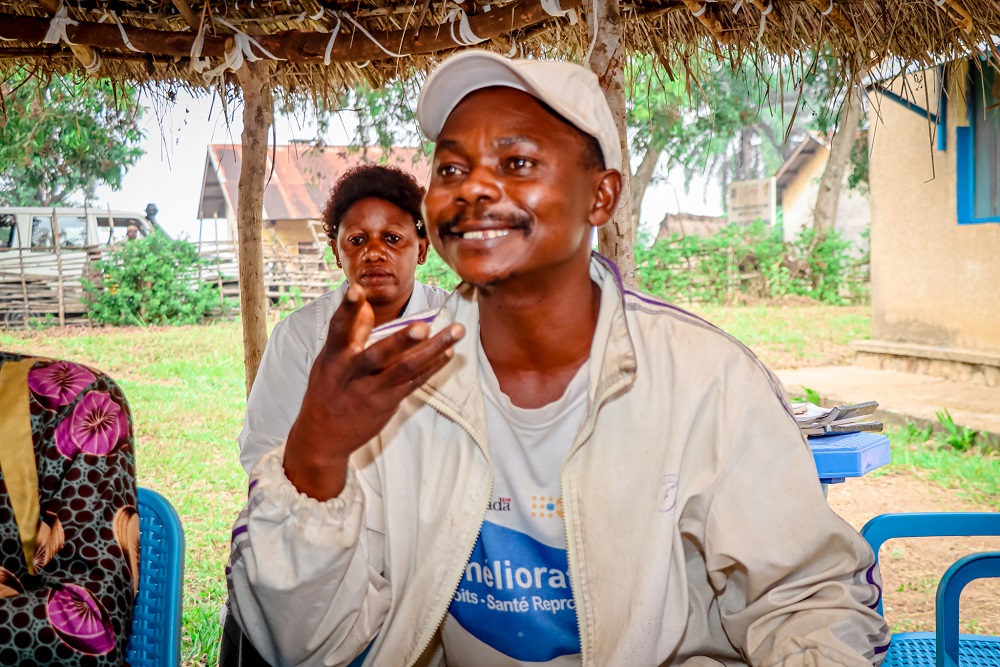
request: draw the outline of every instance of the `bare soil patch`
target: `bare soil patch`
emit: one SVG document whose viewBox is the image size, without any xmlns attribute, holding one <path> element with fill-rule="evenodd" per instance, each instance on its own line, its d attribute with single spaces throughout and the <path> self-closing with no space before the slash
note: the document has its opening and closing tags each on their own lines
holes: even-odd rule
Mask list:
<svg viewBox="0 0 1000 667">
<path fill-rule="evenodd" d="M 936 590 L 941 576 L 954 561 L 969 553 L 985 551 L 1000 551 L 1000 537 L 980 538 L 928 538 L 893 540 L 883 545 L 880 556 L 881 570 L 884 583 L 885 614 L 894 632 L 913 631 L 933 631 L 935 623 L 934 611 Z M 921 477 L 917 471 L 854 479 L 829 487 L 829 502 L 832 508 L 859 531 L 868 519 L 879 514 L 893 512 L 949 511 L 986 511 L 983 507 L 961 497 L 961 491 L 945 489 Z M 968 633 L 1000 635 L 1000 579 L 973 581 L 964 591 L 961 601 L 961 630 Z"/>
</svg>

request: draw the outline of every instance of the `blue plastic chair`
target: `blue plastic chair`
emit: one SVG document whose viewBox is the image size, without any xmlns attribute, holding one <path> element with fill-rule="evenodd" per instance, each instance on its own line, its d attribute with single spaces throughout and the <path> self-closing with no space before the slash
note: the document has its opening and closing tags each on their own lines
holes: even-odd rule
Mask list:
<svg viewBox="0 0 1000 667">
<path fill-rule="evenodd" d="M 180 520 L 172 505 L 161 494 L 141 486 L 138 490 L 138 508 L 140 531 L 140 577 L 127 653 L 131 667 L 177 667 L 180 663 L 184 550 L 184 535 Z"/>
<path fill-rule="evenodd" d="M 959 602 L 962 589 L 971 581 L 979 578 L 1000 577 L 1000 551 L 968 555 L 955 562 L 942 577 L 937 590 L 935 632 L 894 633 L 882 667 L 919 667 L 923 666 L 956 667 L 961 663 L 964 667 L 1000 667 L 1000 637 L 959 634 Z M 877 560 L 880 547 L 889 539 L 919 537 L 1000 536 L 1000 513 L 906 513 L 881 515 L 871 519 L 860 532 L 870 544 Z M 882 600 L 878 600 L 877 612 L 883 613 Z"/>
</svg>

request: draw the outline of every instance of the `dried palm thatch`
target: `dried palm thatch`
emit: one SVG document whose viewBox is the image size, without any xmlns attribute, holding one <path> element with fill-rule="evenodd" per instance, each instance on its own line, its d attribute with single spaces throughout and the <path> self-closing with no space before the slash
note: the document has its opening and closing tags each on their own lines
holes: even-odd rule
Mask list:
<svg viewBox="0 0 1000 667">
<path fill-rule="evenodd" d="M 269 60 L 272 84 L 285 93 L 325 97 L 363 81 L 375 87 L 392 78 L 426 68 L 444 54 L 474 44 L 508 54 L 582 59 L 591 45 L 587 26 L 591 0 L 500 0 L 488 4 L 478 0 L 413 0 L 397 3 L 373 0 L 65 0 L 0 0 L 0 74 L 22 66 L 43 75 L 85 69 L 127 84 L 172 81 L 193 88 L 208 88 L 227 79 L 245 58 Z M 651 54 L 669 68 L 690 68 L 700 52 L 713 51 L 723 58 L 789 56 L 822 46 L 834 54 L 847 75 L 854 76 L 890 55 L 922 64 L 967 53 L 1000 32 L 1000 0 L 650 0 L 622 3 L 624 39 L 628 52 Z"/>
</svg>

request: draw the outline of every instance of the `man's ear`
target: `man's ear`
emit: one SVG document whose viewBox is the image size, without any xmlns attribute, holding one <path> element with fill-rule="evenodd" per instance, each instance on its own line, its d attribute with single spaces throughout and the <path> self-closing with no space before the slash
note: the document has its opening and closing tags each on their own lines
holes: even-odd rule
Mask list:
<svg viewBox="0 0 1000 667">
<path fill-rule="evenodd" d="M 620 172 L 613 169 L 608 169 L 596 176 L 596 191 L 592 207 L 589 216 L 589 221 L 592 226 L 597 227 L 604 225 L 612 218 L 617 210 L 623 187 L 623 178 Z"/>
</svg>

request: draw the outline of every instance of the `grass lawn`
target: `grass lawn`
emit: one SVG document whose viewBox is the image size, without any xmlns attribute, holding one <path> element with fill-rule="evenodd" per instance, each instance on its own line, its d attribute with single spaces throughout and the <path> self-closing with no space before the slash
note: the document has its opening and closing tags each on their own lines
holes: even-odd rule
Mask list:
<svg viewBox="0 0 1000 667">
<path fill-rule="evenodd" d="M 981 506 L 982 511 L 1000 511 L 1000 454 L 994 449 L 985 450 L 975 446 L 968 451 L 962 452 L 947 444 L 941 434 L 931 434 L 929 429 L 923 429 L 909 422 L 904 427 L 887 429 L 890 440 L 892 463 L 871 473 L 872 477 L 895 474 L 916 472 L 944 488 L 960 489 L 962 497 Z"/>
<path fill-rule="evenodd" d="M 839 307 L 811 305 L 807 306 L 760 306 L 733 308 L 700 306 L 693 311 L 726 331 L 749 347 L 770 369 L 845 363 L 853 358 L 853 351 L 846 347 L 850 341 L 870 338 L 870 309 L 866 306 L 851 306 Z"/>
<path fill-rule="evenodd" d="M 137 473 L 140 484 L 159 491 L 173 503 L 183 522 L 186 538 L 183 659 L 185 665 L 216 665 L 219 635 L 219 609 L 225 597 L 224 565 L 228 555 L 230 529 L 245 497 L 245 474 L 238 461 L 236 438 L 241 425 L 245 401 L 241 337 L 238 323 L 226 322 L 206 326 L 150 329 L 50 329 L 38 332 L 0 333 L 0 347 L 6 350 L 71 359 L 100 368 L 120 382 L 131 404 L 136 430 Z"/>
<path fill-rule="evenodd" d="M 223 570 L 228 555 L 230 529 L 245 497 L 245 475 L 238 461 L 236 440 L 245 404 L 240 323 L 221 322 L 198 327 L 98 329 L 55 329 L 0 332 L 0 345 L 4 350 L 71 359 L 101 368 L 121 383 L 130 401 L 137 429 L 137 459 L 140 484 L 161 492 L 176 506 L 184 524 L 187 542 L 183 657 L 185 665 L 216 665 L 219 636 L 218 613 L 226 593 Z M 703 308 L 698 312 L 745 342 L 769 365 L 816 365 L 842 359 L 847 341 L 868 335 L 868 308 L 808 306 L 802 307 Z M 996 500 L 997 462 L 968 462 L 976 457 L 948 452 L 930 455 L 915 444 L 921 435 L 910 433 L 895 437 L 894 466 L 932 467 L 939 471 L 944 486 L 964 485 L 967 474 L 975 487 L 992 476 L 993 486 L 980 491 Z M 967 473 L 961 466 L 973 465 Z"/>
</svg>

